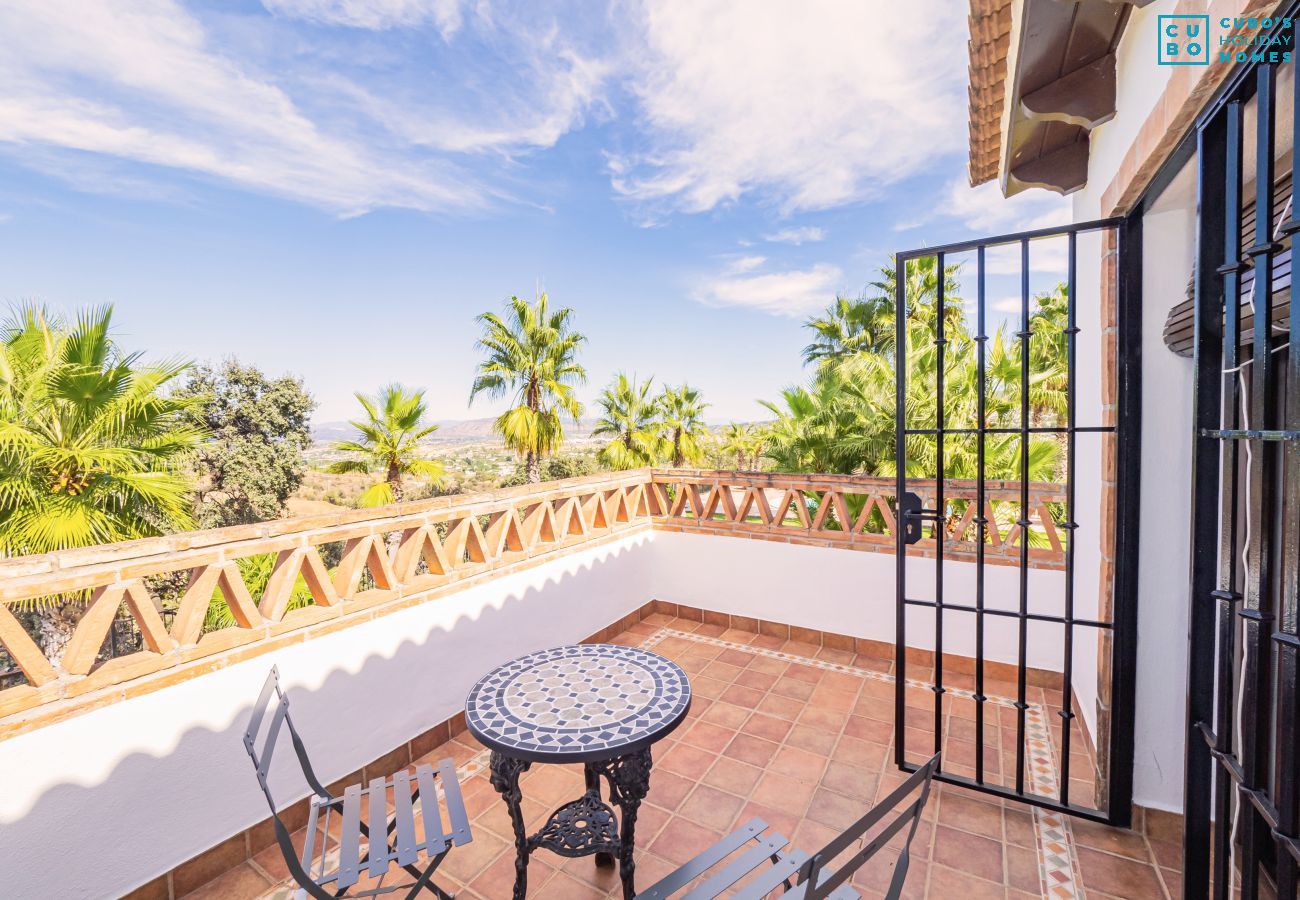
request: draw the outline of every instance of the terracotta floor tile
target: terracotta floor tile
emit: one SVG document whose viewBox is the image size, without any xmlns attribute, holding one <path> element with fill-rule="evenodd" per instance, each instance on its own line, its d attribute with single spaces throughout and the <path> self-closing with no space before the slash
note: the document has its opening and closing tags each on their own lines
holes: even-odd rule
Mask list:
<svg viewBox="0 0 1300 900">
<path fill-rule="evenodd" d="M 1002 844 L 998 841 L 942 826 L 937 827 L 934 838 L 933 857 L 935 862 L 999 884 L 1003 882 Z"/>
<path fill-rule="evenodd" d="M 664 754 L 662 758 L 656 763 L 656 767 L 692 780 L 698 780 L 716 760 L 716 754 L 684 743 L 679 743 Z"/>
<path fill-rule="evenodd" d="M 762 820 L 778 832 L 788 838 L 796 832 L 801 821 L 800 816 L 783 808 L 769 806 L 751 801 L 743 807 L 737 819 L 737 824 L 742 825 L 755 818 Z"/>
<path fill-rule="evenodd" d="M 780 749 L 770 763 L 769 770 L 805 781 L 815 782 L 819 780 L 826 768 L 827 760 L 825 756 L 795 747 L 785 746 Z"/>
<path fill-rule="evenodd" d="M 1001 881 L 993 882 L 974 877 L 969 872 L 954 869 L 941 865 L 930 865 L 927 897 L 936 898 L 961 898 L 961 900 L 1000 900 L 1006 896 Z"/>
<path fill-rule="evenodd" d="M 824 675 L 824 670 L 811 666 L 798 663 L 791 663 L 785 671 L 786 676 L 798 680 L 810 683 L 815 685 L 820 682 Z"/>
<path fill-rule="evenodd" d="M 702 672 L 703 675 L 731 684 L 744 670 L 740 667 L 731 665 L 715 659 L 709 662 Z"/>
<path fill-rule="evenodd" d="M 741 733 L 736 736 L 724 751 L 725 756 L 762 768 L 768 764 L 778 749 L 778 744 L 772 741 L 761 739 L 748 734 Z"/>
<path fill-rule="evenodd" d="M 560 872 L 543 884 L 539 890 L 534 893 L 530 886 L 529 897 L 538 900 L 602 900 L 607 896 L 606 892 L 597 889 L 579 880 L 564 872 Z"/>
<path fill-rule="evenodd" d="M 744 802 L 740 797 L 703 784 L 696 787 L 690 796 L 678 807 L 678 814 L 708 828 L 727 834 Z"/>
<path fill-rule="evenodd" d="M 770 689 L 772 692 L 791 699 L 800 700 L 807 700 L 811 695 L 815 687 L 814 683 L 786 675 L 776 680 Z"/>
<path fill-rule="evenodd" d="M 1144 862 L 1150 861 L 1150 856 L 1146 840 L 1136 832 L 1113 828 L 1084 820 L 1074 820 L 1072 824 L 1072 831 L 1075 841 L 1080 845 L 1120 855 Z"/>
<path fill-rule="evenodd" d="M 272 886 L 272 882 L 261 874 L 252 866 L 246 863 L 233 868 L 186 895 L 187 900 L 238 900 L 256 898 L 263 894 Z"/>
<path fill-rule="evenodd" d="M 748 709 L 744 709 L 725 702 L 719 702 L 711 705 L 701 717 L 701 720 L 734 730 L 740 728 L 749 717 L 752 711 Z"/>
<path fill-rule="evenodd" d="M 800 780 L 774 772 L 768 772 L 762 776 L 751 797 L 755 802 L 768 806 L 785 809 L 799 815 L 804 814 L 815 790 L 814 783 Z"/>
<path fill-rule="evenodd" d="M 695 782 L 656 767 L 651 773 L 650 780 L 650 787 L 647 800 L 670 811 L 675 809 L 684 800 L 691 790 Z"/>
<path fill-rule="evenodd" d="M 1035 895 L 1041 895 L 1042 889 L 1038 855 L 1034 850 L 1008 845 L 1004 849 L 1007 865 L 1007 883 L 1009 887 Z"/>
<path fill-rule="evenodd" d="M 1076 850 L 1085 888 L 1090 891 L 1095 890 L 1123 897 L 1163 897 L 1159 878 L 1152 867 L 1132 860 L 1080 846 Z"/>
<path fill-rule="evenodd" d="M 831 752 L 836 743 L 836 737 L 834 733 L 801 724 L 795 724 L 785 739 L 787 745 L 824 755 Z"/>
<path fill-rule="evenodd" d="M 467 884 L 484 872 L 497 856 L 512 846 L 503 839 L 483 829 L 475 829 L 471 843 L 455 848 L 449 853 L 438 870 L 450 875 L 462 883 Z"/>
<path fill-rule="evenodd" d="M 756 658 L 755 654 L 746 651 L 729 648 L 724 650 L 718 655 L 717 660 L 740 668 L 745 668 Z"/>
<path fill-rule="evenodd" d="M 865 807 L 872 802 L 876 794 L 877 780 L 874 774 L 865 769 L 847 765 L 839 762 L 831 761 L 820 780 L 822 785 L 849 798 L 862 802 Z"/>
<path fill-rule="evenodd" d="M 781 660 L 763 656 L 756 656 L 749 664 L 750 669 L 779 677 L 787 671 L 789 664 Z"/>
<path fill-rule="evenodd" d="M 763 770 L 753 766 L 728 757 L 723 757 L 718 759 L 701 781 L 742 797 L 749 795 L 763 774 Z"/>
<path fill-rule="evenodd" d="M 792 727 L 792 723 L 790 721 L 761 713 L 754 713 L 742 728 L 743 733 L 778 743 L 785 739 Z"/>
<path fill-rule="evenodd" d="M 804 704 L 800 701 L 795 700 L 772 693 L 767 693 L 755 708 L 761 712 L 792 721 L 796 720 L 804 708 Z"/>
<path fill-rule="evenodd" d="M 764 697 L 764 692 L 733 684 L 722 693 L 720 700 L 744 708 L 755 709 Z"/>
<path fill-rule="evenodd" d="M 469 888 L 485 898 L 510 897 L 514 886 L 516 873 L 515 864 L 515 855 L 512 847 L 508 852 L 502 853 L 468 884 Z M 530 893 L 541 888 L 555 872 L 546 853 L 537 853 L 530 858 L 528 866 L 528 881 Z"/>
<path fill-rule="evenodd" d="M 769 691 L 777 680 L 777 676 L 753 670 L 746 670 L 736 677 L 735 684 L 761 691 Z"/>
<path fill-rule="evenodd" d="M 681 738 L 683 742 L 715 754 L 721 752 L 736 734 L 733 730 L 724 728 L 705 721 L 698 721 L 685 730 Z"/>
<path fill-rule="evenodd" d="M 987 837 L 996 837 L 1000 839 L 1003 833 L 1002 819 L 1003 811 L 1000 805 L 984 802 L 966 797 L 953 792 L 948 792 L 943 795 L 938 805 L 938 821 L 944 825 Z"/>
<path fill-rule="evenodd" d="M 870 808 L 869 804 L 824 788 L 817 788 L 807 811 L 808 818 L 827 826 L 843 830 L 863 816 Z"/>
<path fill-rule="evenodd" d="M 720 830 L 714 830 L 707 828 L 681 816 L 674 816 L 664 827 L 661 832 L 649 846 L 650 851 L 678 865 L 685 863 L 720 839 L 725 834 Z"/>
</svg>

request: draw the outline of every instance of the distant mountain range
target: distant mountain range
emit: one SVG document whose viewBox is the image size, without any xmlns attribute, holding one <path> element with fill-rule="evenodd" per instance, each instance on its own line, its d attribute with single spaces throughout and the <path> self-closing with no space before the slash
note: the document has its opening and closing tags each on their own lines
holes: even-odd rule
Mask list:
<svg viewBox="0 0 1300 900">
<path fill-rule="evenodd" d="M 461 442 L 481 442 L 495 439 L 492 427 L 495 418 L 484 418 L 461 420 L 437 420 L 438 430 L 431 436 L 430 441 Z M 312 424 L 312 438 L 318 446 L 341 440 L 355 438 L 356 432 L 347 421 L 332 421 Z M 567 438 L 580 440 L 590 437 L 596 420 L 587 418 L 576 424 L 565 422 L 565 433 Z M 716 429 L 727 423 L 723 421 L 708 421 L 708 427 Z"/>
<path fill-rule="evenodd" d="M 429 439 L 435 441 L 460 442 L 478 442 L 491 440 L 495 437 L 492 427 L 495 418 L 437 421 L 438 429 Z M 347 421 L 333 421 L 312 424 L 312 436 L 316 444 L 327 444 L 334 441 L 350 439 L 356 436 L 355 430 Z M 576 425 L 569 423 L 564 424 L 567 438 L 587 438 L 594 427 L 594 420 L 584 420 Z"/>
</svg>

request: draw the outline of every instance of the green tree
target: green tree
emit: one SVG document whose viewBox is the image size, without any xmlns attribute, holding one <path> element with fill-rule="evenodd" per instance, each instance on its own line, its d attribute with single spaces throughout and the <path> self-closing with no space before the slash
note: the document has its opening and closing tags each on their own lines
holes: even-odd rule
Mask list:
<svg viewBox="0 0 1300 900">
<path fill-rule="evenodd" d="M 427 412 L 424 389 L 410 391 L 397 384 L 389 384 L 373 398 L 359 392 L 355 394 L 367 418 L 349 423 L 359 432 L 359 439 L 336 442 L 332 449 L 351 454 L 350 458 L 331 463 L 329 471 L 337 474 L 378 472 L 384 475 L 361 496 L 361 506 L 374 507 L 402 501 L 405 493 L 404 476 L 413 476 L 426 479 L 435 486 L 441 485 L 447 477 L 442 463 L 419 456 L 419 442 L 438 429 L 438 425 L 424 423 Z"/>
<path fill-rule="evenodd" d="M 229 358 L 218 367 L 201 366 L 191 371 L 187 383 L 177 395 L 197 398 L 200 416 L 212 436 L 197 452 L 201 479 L 197 499 L 196 518 L 203 528 L 242 524 L 277 518 L 284 513 L 286 502 L 300 486 L 305 472 L 304 450 L 311 446 L 310 416 L 316 405 L 300 379 L 288 376 L 269 380 L 260 369 Z"/>
<path fill-rule="evenodd" d="M 756 470 L 765 448 L 766 440 L 765 430 L 758 428 L 751 424 L 730 423 L 723 427 L 718 437 L 717 450 L 729 460 L 734 460 L 735 470 Z"/>
<path fill-rule="evenodd" d="M 881 294 L 874 296 L 861 296 L 857 298 L 838 297 L 821 315 L 810 317 L 804 325 L 816 336 L 802 351 L 805 364 L 831 364 L 857 352 L 886 352 L 893 346 L 895 326 L 893 294 Z"/>
<path fill-rule="evenodd" d="M 514 296 L 506 303 L 504 315 L 485 313 L 477 317 L 484 330 L 477 346 L 487 354 L 479 366 L 470 393 L 470 403 L 481 393 L 494 398 L 512 396 L 513 406 L 498 417 L 493 426 L 508 447 L 523 457 L 529 483 L 541 481 L 540 459 L 557 451 L 564 441 L 562 414 L 577 422 L 583 411 L 573 389 L 586 381 L 586 372 L 577 361 L 578 350 L 587 338 L 572 329 L 573 312 L 569 307 L 551 311 L 547 294 L 543 293 L 534 305 Z"/>
<path fill-rule="evenodd" d="M 661 433 L 660 407 L 650 395 L 653 378 L 640 382 L 619 372 L 611 386 L 605 388 L 597 402 L 602 414 L 593 431 L 593 436 L 607 436 L 612 439 L 598 452 L 598 460 L 609 469 L 624 470 L 652 465 L 662 457 L 664 448 Z"/>
<path fill-rule="evenodd" d="M 112 307 L 86 309 L 69 321 L 35 306 L 16 309 L 0 327 L 0 556 L 19 556 L 157 535 L 192 526 L 190 483 L 185 462 L 206 434 L 196 418 L 194 398 L 167 394 L 190 365 L 177 359 L 148 365 L 138 353 L 126 353 L 111 336 Z M 47 598 L 37 610 L 38 642 L 56 665 L 84 608 L 79 595 Z"/>
<path fill-rule="evenodd" d="M 704 455 L 703 442 L 707 437 L 708 433 L 702 413 L 710 405 L 703 401 L 700 392 L 686 384 L 676 388 L 665 386 L 657 402 L 666 445 L 671 463 L 674 467 L 680 467 L 688 463 L 697 465 Z"/>
</svg>

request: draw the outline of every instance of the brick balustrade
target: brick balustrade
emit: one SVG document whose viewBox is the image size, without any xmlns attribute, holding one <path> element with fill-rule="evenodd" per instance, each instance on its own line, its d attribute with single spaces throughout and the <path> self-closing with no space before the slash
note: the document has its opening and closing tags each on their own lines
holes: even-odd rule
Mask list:
<svg viewBox="0 0 1300 900">
<path fill-rule="evenodd" d="M 340 629 L 563 554 L 648 529 L 716 534 L 892 553 L 894 479 L 853 476 L 772 474 L 672 469 L 643 469 L 389 506 L 195 532 L 0 561 L 0 642 L 27 682 L 0 691 L 0 739 L 105 703 L 147 692 L 286 645 Z M 50 662 L 11 610 L 14 603 L 77 593 L 89 600 L 57 666 Z M 1047 546 L 1030 547 L 1031 566 L 1060 568 L 1063 541 L 1047 505 L 1065 499 L 1059 485 L 1032 484 L 1030 518 Z M 951 480 L 944 485 L 954 513 L 944 546 L 946 555 L 969 559 L 975 552 L 975 483 Z M 1021 529 L 1003 512 L 1001 527 L 990 527 L 986 555 L 991 563 L 1018 564 Z M 123 611 L 135 621 L 144 649 L 112 659 L 99 659 L 111 626 Z M 237 561 L 274 553 L 273 568 L 260 597 L 252 596 Z M 166 625 L 149 579 L 177 573 L 184 584 Z M 1018 483 L 987 483 L 985 517 L 995 522 L 994 504 L 1019 501 Z M 203 623 L 212 604 L 226 604 L 235 625 L 205 634 Z M 916 481 L 912 488 L 932 507 L 935 483 Z M 290 610 L 290 600 L 304 583 L 314 602 Z M 328 571 L 321 553 L 326 544 L 339 551 L 337 566 Z M 934 554 L 934 538 L 929 536 L 912 549 L 920 555 Z"/>
</svg>

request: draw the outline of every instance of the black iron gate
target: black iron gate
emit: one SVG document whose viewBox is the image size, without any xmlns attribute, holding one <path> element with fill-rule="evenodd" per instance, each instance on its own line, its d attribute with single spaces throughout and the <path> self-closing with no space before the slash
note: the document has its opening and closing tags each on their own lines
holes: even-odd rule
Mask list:
<svg viewBox="0 0 1300 900">
<path fill-rule="evenodd" d="M 896 255 L 895 310 L 896 314 L 897 618 L 895 721 L 896 762 L 909 772 L 933 752 L 943 753 L 937 779 L 1098 821 L 1127 825 L 1131 808 L 1136 607 L 1134 601 L 1139 395 L 1140 219 L 1097 221 L 910 251 Z M 1076 603 L 1076 442 L 1089 433 L 1115 440 L 1118 463 L 1115 502 L 1097 514 L 1110 516 L 1114 529 L 1115 587 L 1110 614 L 1088 617 Z M 1090 410 L 1077 422 L 1078 336 L 1088 329 L 1096 339 L 1102 329 L 1096 303 L 1087 323 L 1076 318 L 1079 240 L 1100 242 L 1105 238 L 1118 250 L 1111 295 L 1117 305 L 1114 424 Z M 1073 677 L 1081 632 L 1109 648 L 1108 671 L 1095 675 L 1109 699 L 1109 723 L 1095 752 L 1105 756 L 1105 772 L 1091 798 L 1071 797 L 1073 741 L 1085 740 Z M 1031 408 L 1032 359 L 1039 341 L 1062 341 L 1065 354 L 1064 410 L 1045 417 Z M 1031 267 L 1039 248 L 1065 243 L 1064 320 L 1048 325 L 1031 290 Z M 1047 610 L 1031 596 L 1031 569 L 1040 563 L 1030 544 L 1046 532 L 1062 545 L 1060 603 Z M 990 329 L 989 256 L 996 253 L 1005 276 L 1008 250 L 1019 265 L 1018 307 L 1009 323 Z M 1060 460 L 1054 476 L 1064 500 L 1052 505 L 1031 503 L 1031 443 L 1056 442 Z M 989 594 L 990 544 L 1004 544 L 1003 524 L 1019 535 L 1013 603 Z M 973 355 L 975 394 L 973 417 L 968 398 L 960 421 L 950 421 L 949 372 L 954 352 Z M 1046 632 L 1059 650 L 1056 706 L 1030 699 L 1044 696 L 1041 668 L 1030 667 L 1030 651 Z M 920 607 L 933 617 L 933 649 L 923 660 L 909 660 L 907 612 Z M 974 277 L 974 334 L 964 302 L 949 296 L 948 264 L 958 259 Z M 974 743 L 973 766 L 958 765 L 949 733 L 958 704 L 974 714 L 961 726 Z M 989 410 L 991 364 L 1002 384 L 1019 380 L 1012 409 Z M 928 566 L 933 555 L 933 600 L 909 592 L 908 566 Z M 990 661 L 989 630 L 1014 639 L 1014 660 Z M 955 499 L 948 486 L 957 475 L 974 480 L 973 499 Z M 973 663 L 947 655 L 959 638 L 973 644 Z M 1016 455 L 1011 474 L 991 470 L 989 456 L 996 448 L 1005 471 L 1009 452 Z M 962 583 L 945 586 L 945 568 L 962 565 Z M 958 540 L 973 526 L 974 534 L 957 562 Z M 985 672 L 994 667 L 999 683 L 996 697 Z M 919 478 L 927 485 L 925 499 L 910 491 Z M 948 458 L 959 448 L 967 461 L 958 468 Z M 1009 380 L 1007 372 L 1018 349 L 1019 371 Z M 946 672 L 949 659 L 974 671 Z M 962 322 L 961 341 L 954 343 L 953 322 Z M 924 538 L 924 558 L 908 548 Z M 1000 509 L 989 500 L 995 486 L 1000 493 Z M 1031 507 L 1041 510 L 1039 523 L 1031 522 Z"/>
<path fill-rule="evenodd" d="M 1293 236 L 1300 230 L 1300 191 L 1294 182 L 1285 199 L 1275 189 L 1288 154 L 1278 154 L 1279 85 L 1278 65 L 1263 62 L 1242 66 L 1198 123 L 1199 211 L 1195 306 L 1195 365 L 1196 373 L 1188 708 L 1187 713 L 1184 866 L 1184 897 L 1230 897 L 1233 868 L 1240 869 L 1241 897 L 1262 896 L 1266 876 L 1281 897 L 1296 897 L 1300 841 L 1300 688 L 1296 681 L 1300 649 L 1300 346 L 1292 337 L 1300 332 L 1300 290 L 1291 274 Z M 1292 149 L 1300 139 L 1300 93 L 1293 90 L 1291 99 Z M 1246 148 L 1253 137 L 1253 160 Z"/>
</svg>

